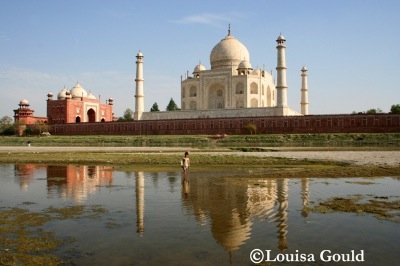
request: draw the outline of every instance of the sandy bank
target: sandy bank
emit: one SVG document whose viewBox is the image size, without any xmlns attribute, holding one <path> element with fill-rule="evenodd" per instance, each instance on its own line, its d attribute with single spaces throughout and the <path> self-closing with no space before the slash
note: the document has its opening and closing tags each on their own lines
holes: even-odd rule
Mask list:
<svg viewBox="0 0 400 266">
<path fill-rule="evenodd" d="M 400 151 L 311 151 L 299 151 L 287 149 L 281 149 L 277 151 L 257 152 L 242 152 L 225 150 L 211 151 L 205 151 L 201 149 L 180 147 L 97 147 L 37 147 L 33 146 L 29 147 L 25 146 L 0 146 L 0 152 L 4 153 L 5 152 L 130 152 L 134 153 L 145 152 L 178 153 L 188 150 L 195 153 L 227 155 L 246 156 L 271 157 L 281 157 L 299 159 L 323 160 L 349 162 L 354 164 L 363 165 L 400 166 Z"/>
</svg>

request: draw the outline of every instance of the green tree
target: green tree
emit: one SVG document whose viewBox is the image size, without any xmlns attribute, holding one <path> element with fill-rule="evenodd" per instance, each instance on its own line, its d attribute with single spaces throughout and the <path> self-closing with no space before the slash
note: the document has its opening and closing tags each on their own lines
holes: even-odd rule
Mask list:
<svg viewBox="0 0 400 266">
<path fill-rule="evenodd" d="M 3 116 L 0 120 L 0 134 L 8 134 L 12 131 L 15 132 L 14 126 L 13 123 L 13 118 L 12 118 L 8 116 Z"/>
<path fill-rule="evenodd" d="M 366 111 L 366 114 L 372 114 L 383 113 L 383 111 L 379 108 L 375 109 L 375 108 L 371 109 L 370 109 Z"/>
<path fill-rule="evenodd" d="M 166 108 L 167 111 L 173 111 L 180 110 L 177 105 L 174 101 L 173 98 L 171 98 L 169 103 L 168 104 Z"/>
<path fill-rule="evenodd" d="M 158 105 L 156 101 L 152 106 L 150 110 L 150 112 L 159 112 L 160 111 Z"/>
<path fill-rule="evenodd" d="M 127 108 L 124 112 L 123 116 L 121 117 L 119 117 L 118 121 L 133 121 L 133 116 L 134 112 L 129 108 Z"/>
<path fill-rule="evenodd" d="M 400 114 L 400 104 L 395 104 L 397 105 L 392 105 L 391 108 L 390 112 L 393 114 Z"/>
</svg>

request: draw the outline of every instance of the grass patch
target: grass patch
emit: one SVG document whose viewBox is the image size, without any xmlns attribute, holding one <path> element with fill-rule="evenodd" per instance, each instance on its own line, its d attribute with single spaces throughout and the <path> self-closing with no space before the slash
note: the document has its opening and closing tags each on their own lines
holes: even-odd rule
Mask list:
<svg viewBox="0 0 400 266">
<path fill-rule="evenodd" d="M 57 135 L 45 137 L 27 137 L 5 136 L 0 136 L 0 146 L 25 146 L 29 140 L 35 146 L 87 146 L 110 147 L 195 147 L 203 148 L 210 147 L 371 147 L 400 148 L 400 133 L 322 133 L 320 134 L 264 134 L 242 135 L 231 135 L 221 138 L 215 138 L 215 136 L 201 135 L 159 135 L 143 136 L 109 135 L 63 136 Z"/>
</svg>

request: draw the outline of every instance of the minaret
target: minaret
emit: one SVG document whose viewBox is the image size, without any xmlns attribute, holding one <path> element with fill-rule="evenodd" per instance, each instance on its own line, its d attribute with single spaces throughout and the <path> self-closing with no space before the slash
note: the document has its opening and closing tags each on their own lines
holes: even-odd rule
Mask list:
<svg viewBox="0 0 400 266">
<path fill-rule="evenodd" d="M 143 74 L 143 55 L 140 50 L 135 58 L 137 58 L 136 65 L 136 80 L 135 78 L 136 85 L 135 102 L 135 106 L 134 119 L 137 120 L 141 120 L 143 112 L 144 112 L 144 102 L 143 81 L 144 83 Z"/>
<path fill-rule="evenodd" d="M 304 65 L 303 68 L 301 70 L 302 73 L 301 74 L 302 83 L 301 88 L 301 103 L 300 101 L 301 109 L 301 114 L 303 115 L 307 115 L 309 114 L 309 110 L 308 93 L 308 70 Z"/>
<path fill-rule="evenodd" d="M 277 93 L 277 107 L 287 107 L 287 87 L 288 89 L 286 78 L 286 69 L 287 71 L 286 62 L 286 58 L 285 54 L 286 44 L 285 45 L 286 40 L 282 34 L 280 34 L 276 40 L 277 44 L 277 68 L 276 66 L 277 74 L 277 83 L 276 87 Z"/>
</svg>

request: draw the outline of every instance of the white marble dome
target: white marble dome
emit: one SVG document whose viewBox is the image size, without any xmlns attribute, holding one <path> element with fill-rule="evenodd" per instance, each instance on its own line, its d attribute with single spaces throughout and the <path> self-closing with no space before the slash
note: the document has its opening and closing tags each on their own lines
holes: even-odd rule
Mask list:
<svg viewBox="0 0 400 266">
<path fill-rule="evenodd" d="M 252 69 L 252 67 L 250 63 L 251 62 L 246 61 L 242 60 L 244 61 L 241 61 L 238 67 L 238 69 Z"/>
<path fill-rule="evenodd" d="M 193 71 L 193 73 L 197 73 L 203 71 L 207 70 L 205 69 L 207 68 L 203 65 L 199 63 L 200 64 L 196 65 Z"/>
<path fill-rule="evenodd" d="M 228 33 L 229 34 L 216 45 L 214 47 L 211 52 L 210 57 L 211 69 L 225 68 L 232 68 L 236 69 L 241 61 L 246 61 L 250 62 L 250 58 L 248 50 L 241 42 L 234 37 Z"/>
<path fill-rule="evenodd" d="M 76 98 L 87 97 L 88 95 L 87 91 L 78 83 L 70 90 L 72 98 Z"/>
</svg>

